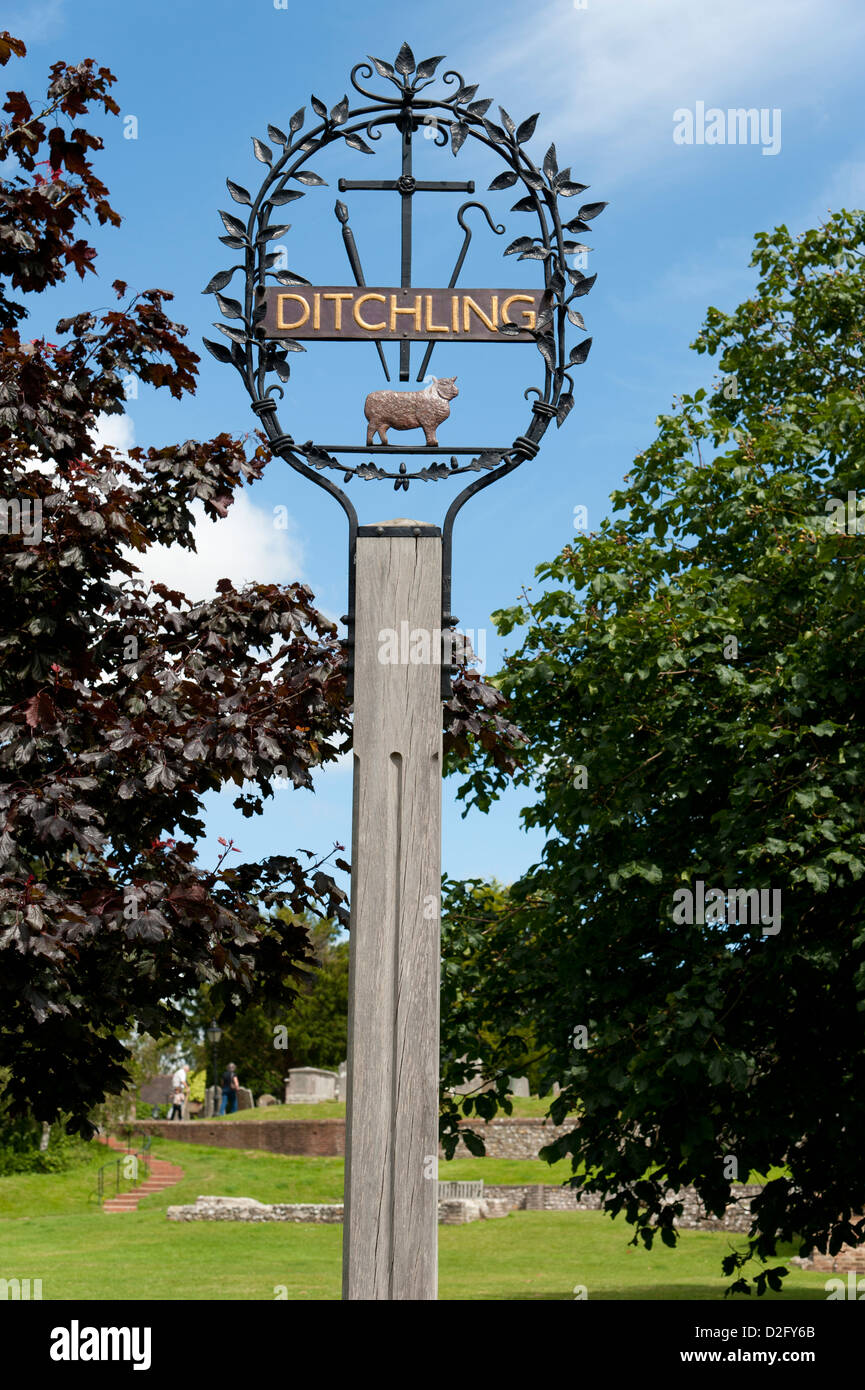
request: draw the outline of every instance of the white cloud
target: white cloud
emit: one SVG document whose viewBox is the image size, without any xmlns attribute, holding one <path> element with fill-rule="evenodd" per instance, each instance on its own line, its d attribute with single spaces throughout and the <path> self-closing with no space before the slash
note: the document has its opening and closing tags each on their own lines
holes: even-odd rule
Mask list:
<svg viewBox="0 0 865 1390">
<path fill-rule="evenodd" d="M 135 445 L 134 424 L 130 417 L 124 414 L 111 416 L 102 414 L 97 417 L 92 433 L 93 442 L 97 450 L 103 447 L 109 447 L 121 453 L 125 453 Z M 52 459 L 32 458 L 26 462 L 29 468 L 47 475 L 55 475 L 56 465 Z M 58 477 L 57 484 L 59 489 L 63 490 L 65 483 Z"/>
<path fill-rule="evenodd" d="M 249 582 L 272 583 L 289 583 L 299 580 L 302 574 L 302 548 L 292 524 L 286 529 L 276 529 L 273 514 L 253 505 L 246 491 L 236 494 L 227 516 L 214 523 L 205 516 L 203 504 L 195 502 L 191 509 L 195 517 L 194 534 L 196 554 L 176 545 L 171 547 L 155 546 L 143 554 L 130 553 L 145 579 L 164 583 L 181 591 L 193 602 L 212 597 L 219 579 L 228 578 L 237 588 Z"/>
<path fill-rule="evenodd" d="M 314 767 L 311 771 L 313 782 L 320 789 L 325 781 L 330 781 L 335 777 L 343 777 L 353 771 L 353 752 L 348 750 L 329 762 Z M 250 781 L 245 781 L 239 790 L 236 784 L 229 782 L 223 784 L 215 795 L 234 798 L 241 793 L 249 795 L 258 791 L 257 783 Z M 290 778 L 286 777 L 275 778 L 273 785 L 275 797 L 289 793 L 293 793 L 298 790 Z"/>
<path fill-rule="evenodd" d="M 219 579 L 227 578 L 238 588 L 249 582 L 272 583 L 292 583 L 301 578 L 303 560 L 302 547 L 292 520 L 280 507 L 278 528 L 274 513 L 255 506 L 246 491 L 239 491 L 225 517 L 214 523 L 206 516 L 203 503 L 193 502 L 195 553 L 180 546 L 154 546 L 143 554 L 128 549 L 126 554 L 138 567 L 144 580 L 163 583 L 182 592 L 193 602 L 212 597 Z M 99 416 L 96 423 L 95 440 L 98 446 L 109 446 L 122 453 L 135 444 L 134 422 L 125 415 Z"/>
<path fill-rule="evenodd" d="M 97 417 L 94 432 L 94 442 L 97 448 L 108 447 L 125 452 L 134 446 L 135 440 L 134 422 L 127 414 L 115 415 L 102 415 Z"/>
<path fill-rule="evenodd" d="M 506 104 L 514 117 L 524 116 L 542 93 L 544 124 L 538 134 L 556 132 L 563 152 L 578 136 L 580 149 L 589 152 L 593 169 L 604 171 L 604 188 L 654 158 L 666 158 L 672 151 L 673 110 L 702 99 L 709 105 L 782 108 L 784 112 L 813 105 L 816 73 L 825 89 L 835 75 L 854 63 L 865 31 L 865 10 L 857 0 L 826 0 L 819 6 L 808 0 L 729 0 L 722 6 L 682 0 L 589 0 L 586 9 L 576 9 L 570 0 L 547 0 L 500 22 L 494 49 L 487 43 L 463 63 L 469 81 L 483 77 L 481 96 L 504 90 L 513 94 Z M 585 155 L 574 160 L 573 177 L 586 179 Z"/>
<path fill-rule="evenodd" d="M 350 773 L 353 769 L 353 754 L 350 750 L 338 755 L 336 759 L 322 765 L 313 771 L 313 780 L 329 778 Z"/>
</svg>

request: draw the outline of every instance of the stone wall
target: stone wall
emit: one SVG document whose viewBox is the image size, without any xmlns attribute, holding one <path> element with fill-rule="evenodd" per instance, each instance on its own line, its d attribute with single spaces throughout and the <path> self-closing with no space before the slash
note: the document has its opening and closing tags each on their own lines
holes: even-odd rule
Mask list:
<svg viewBox="0 0 865 1390">
<path fill-rule="evenodd" d="M 479 1199 L 467 1198 L 443 1199 L 438 1202 L 438 1222 L 442 1225 L 464 1224 L 475 1221 L 505 1217 L 511 1209 L 506 1199 L 484 1198 Z"/>
<path fill-rule="evenodd" d="M 168 1206 L 166 1214 L 169 1221 L 239 1221 L 250 1222 L 283 1221 L 317 1224 L 335 1224 L 343 1222 L 344 1204 L 309 1203 L 305 1204 L 265 1204 L 249 1198 L 230 1198 L 215 1196 L 200 1196 L 193 1205 Z"/>
<path fill-rule="evenodd" d="M 550 1185 L 485 1185 L 482 1198 L 442 1198 L 438 1205 L 439 1223 L 451 1225 L 506 1216 L 511 1211 L 564 1211 L 599 1210 L 604 1200 L 599 1194 L 582 1194 L 572 1189 Z M 167 1218 L 173 1221 L 230 1221 L 261 1222 L 282 1221 L 321 1224 L 343 1222 L 343 1203 L 265 1204 L 250 1198 L 200 1196 L 194 1204 L 168 1207 Z M 749 1223 L 749 1198 L 761 1190 L 758 1186 L 741 1185 L 735 1189 L 738 1200 L 729 1206 L 723 1218 L 707 1217 L 692 1188 L 675 1195 L 684 1203 L 684 1212 L 675 1224 L 684 1229 L 744 1231 Z M 809 1263 L 810 1268 L 829 1269 L 855 1267 L 837 1263 L 843 1254 L 834 1263 L 822 1263 L 827 1257 L 816 1256 L 817 1263 Z M 859 1257 L 863 1252 L 850 1252 Z"/>
<path fill-rule="evenodd" d="M 248 1121 L 219 1120 L 186 1122 L 151 1121 L 139 1122 L 138 1127 L 161 1138 L 191 1143 L 241 1149 L 260 1149 L 279 1154 L 322 1157 L 343 1156 L 345 1151 L 345 1123 L 340 1119 L 302 1120 L 287 1119 Z"/>
<path fill-rule="evenodd" d="M 570 1188 L 547 1184 L 515 1185 L 497 1185 L 484 1183 L 484 1198 L 505 1200 L 511 1210 L 602 1210 L 604 1198 L 599 1194 L 584 1194 Z M 750 1225 L 750 1199 L 762 1190 L 760 1185 L 734 1185 L 735 1199 L 727 1208 L 723 1218 L 708 1216 L 693 1188 L 687 1188 L 675 1194 L 670 1193 L 670 1201 L 682 1200 L 684 1213 L 675 1222 L 681 1229 L 747 1231 Z"/>
<path fill-rule="evenodd" d="M 460 1128 L 470 1128 L 484 1139 L 487 1157 L 514 1159 L 537 1158 L 540 1149 L 575 1128 L 575 1120 L 560 1126 L 554 1126 L 551 1122 L 538 1118 L 504 1117 L 487 1122 L 476 1120 L 466 1121 Z M 472 1156 L 461 1140 L 453 1156 L 462 1158 Z"/>
<path fill-rule="evenodd" d="M 827 1273 L 850 1272 L 854 1274 L 865 1274 L 865 1244 L 854 1247 L 844 1244 L 836 1255 L 822 1254 L 814 1249 L 808 1258 L 795 1257 L 788 1262 L 805 1269 L 822 1271 Z M 851 1218 L 854 1222 L 863 1219 L 860 1215 Z"/>
<path fill-rule="evenodd" d="M 169 1206 L 166 1212 L 167 1219 L 175 1222 L 206 1221 L 273 1222 L 278 1221 L 314 1224 L 338 1224 L 344 1221 L 344 1208 L 343 1203 L 265 1204 L 249 1198 L 234 1198 L 215 1196 L 199 1196 L 194 1204 Z M 440 1224 L 463 1224 L 467 1222 L 506 1216 L 511 1208 L 505 1199 L 479 1199 L 458 1198 L 441 1200 L 438 1205 L 438 1220 Z"/>
<path fill-rule="evenodd" d="M 319 1156 L 343 1156 L 345 1149 L 345 1121 L 341 1119 L 304 1120 L 277 1119 L 252 1122 L 227 1120 L 186 1122 L 142 1121 L 142 1127 L 162 1137 L 187 1142 L 249 1149 L 258 1148 L 281 1154 Z M 475 1121 L 471 1127 L 485 1139 L 488 1157 L 516 1159 L 537 1158 L 540 1148 L 567 1132 L 573 1126 L 556 1127 L 539 1119 L 509 1117 L 486 1122 Z M 455 1157 L 471 1157 L 464 1144 L 460 1141 Z"/>
</svg>

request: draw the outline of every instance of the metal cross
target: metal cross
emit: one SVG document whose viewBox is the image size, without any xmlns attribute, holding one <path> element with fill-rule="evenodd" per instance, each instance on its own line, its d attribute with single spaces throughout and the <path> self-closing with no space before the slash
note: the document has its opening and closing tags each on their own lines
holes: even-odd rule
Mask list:
<svg viewBox="0 0 865 1390">
<path fill-rule="evenodd" d="M 358 190 L 377 190 L 398 191 L 401 196 L 401 288 L 409 288 L 411 283 L 412 198 L 417 191 L 475 192 L 474 182 L 424 181 L 415 179 L 412 172 L 412 134 L 418 123 L 409 113 L 400 117 L 398 125 L 402 135 L 402 172 L 400 178 L 395 180 L 381 180 L 357 181 L 340 178 L 338 184 L 339 191 Z M 410 342 L 404 339 L 400 343 L 399 378 L 402 382 L 410 379 Z"/>
</svg>

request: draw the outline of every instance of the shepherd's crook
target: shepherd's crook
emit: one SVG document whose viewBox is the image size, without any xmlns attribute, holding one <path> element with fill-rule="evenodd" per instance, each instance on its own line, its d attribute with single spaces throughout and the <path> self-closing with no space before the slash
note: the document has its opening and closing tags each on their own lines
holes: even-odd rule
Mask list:
<svg viewBox="0 0 865 1390">
<path fill-rule="evenodd" d="M 501 224 L 495 224 L 488 209 L 482 203 L 475 201 L 469 201 L 462 205 L 457 214 L 457 221 L 466 234 L 447 288 L 455 287 L 467 253 L 472 236 L 472 230 L 468 227 L 463 219 L 467 210 L 472 207 L 477 207 L 482 210 L 491 228 L 495 234 L 499 235 L 505 233 L 505 226 Z M 420 382 L 424 378 L 435 344 L 434 340 L 429 342 L 416 379 Z"/>
</svg>

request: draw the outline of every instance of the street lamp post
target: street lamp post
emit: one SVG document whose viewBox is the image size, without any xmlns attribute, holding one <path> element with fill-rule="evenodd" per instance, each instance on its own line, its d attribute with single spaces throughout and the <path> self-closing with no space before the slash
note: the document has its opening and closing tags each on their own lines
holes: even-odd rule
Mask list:
<svg viewBox="0 0 865 1390">
<path fill-rule="evenodd" d="M 211 1045 L 212 1053 L 213 1081 L 213 1112 L 217 1113 L 216 1097 L 218 1093 L 217 1048 L 222 1036 L 222 1030 L 214 1019 L 206 1030 L 206 1036 Z"/>
</svg>

